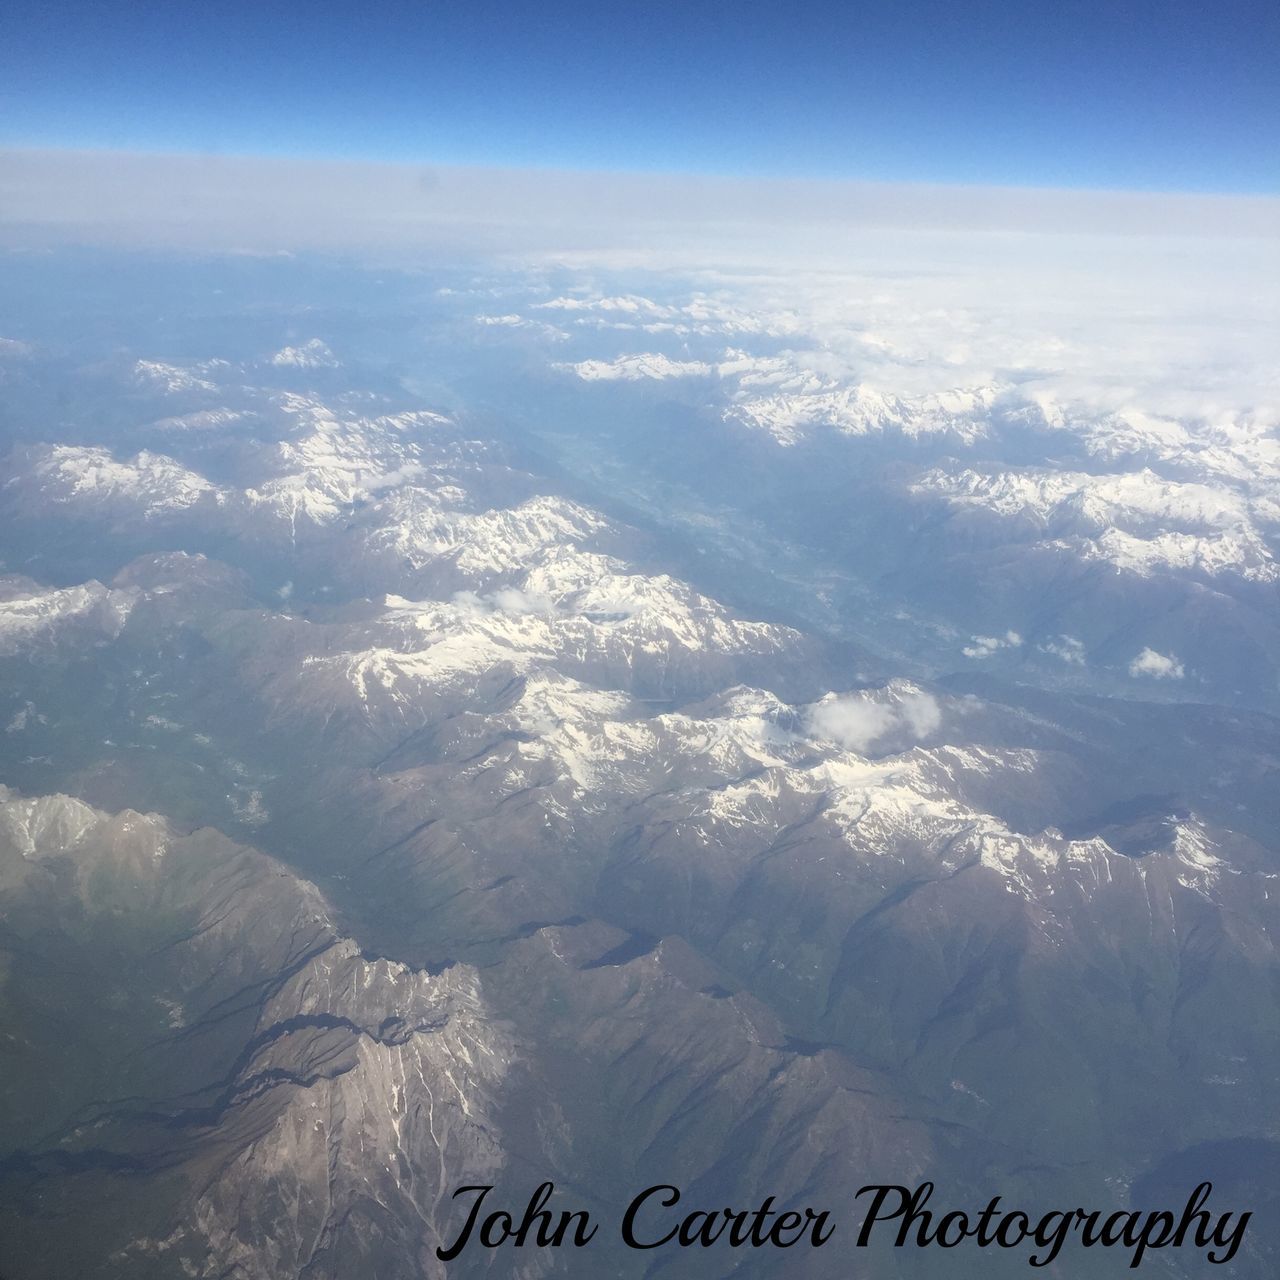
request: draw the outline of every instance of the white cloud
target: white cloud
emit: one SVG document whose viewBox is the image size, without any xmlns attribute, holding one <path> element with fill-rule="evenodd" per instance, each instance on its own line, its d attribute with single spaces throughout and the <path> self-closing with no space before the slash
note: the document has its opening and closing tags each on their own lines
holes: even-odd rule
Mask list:
<svg viewBox="0 0 1280 1280">
<path fill-rule="evenodd" d="M 989 658 L 1002 649 L 1019 647 L 1024 643 L 1021 635 L 1017 631 L 1009 630 L 1002 636 L 993 637 L 976 635 L 972 637 L 972 643 L 962 649 L 963 655 L 973 659 L 982 659 Z"/>
<path fill-rule="evenodd" d="M 527 592 L 517 588 L 509 587 L 496 590 L 488 597 L 499 611 L 518 614 L 531 613 L 547 614 L 554 611 L 554 602 L 547 596 Z"/>
<path fill-rule="evenodd" d="M 922 692 L 906 695 L 900 702 L 901 716 L 913 735 L 918 739 L 926 738 L 940 727 L 942 720 L 942 712 L 936 700 L 929 695 Z"/>
<path fill-rule="evenodd" d="M 933 696 L 918 690 L 911 690 L 897 697 L 886 699 L 880 694 L 829 695 L 809 708 L 806 718 L 808 732 L 817 737 L 830 740 L 847 750 L 864 753 L 876 743 L 892 734 L 904 733 L 913 740 L 925 739 L 941 725 L 942 711 Z"/>
<path fill-rule="evenodd" d="M 1077 638 L 1065 634 L 1052 641 L 1047 641 L 1038 647 L 1041 651 L 1071 665 L 1085 665 L 1086 661 L 1084 644 Z"/>
<path fill-rule="evenodd" d="M 505 587 L 483 594 L 468 590 L 455 592 L 452 598 L 454 604 L 478 613 L 500 612 L 510 614 L 548 614 L 554 612 L 555 604 L 549 597 L 512 587 Z"/>
<path fill-rule="evenodd" d="M 1128 670 L 1132 677 L 1149 677 L 1157 679 L 1174 679 L 1179 680 L 1184 678 L 1184 666 L 1172 655 L 1163 655 L 1146 646 L 1130 663 Z"/>
</svg>

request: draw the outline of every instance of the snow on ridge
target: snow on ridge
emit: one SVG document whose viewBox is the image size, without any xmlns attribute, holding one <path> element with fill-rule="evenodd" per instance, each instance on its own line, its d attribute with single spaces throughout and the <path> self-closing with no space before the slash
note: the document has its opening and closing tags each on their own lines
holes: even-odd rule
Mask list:
<svg viewBox="0 0 1280 1280">
<path fill-rule="evenodd" d="M 467 576 L 477 579 L 512 573 L 549 549 L 581 543 L 609 527 L 601 515 L 577 503 L 548 495 L 537 495 L 510 507 L 477 511 L 468 509 L 469 497 L 463 490 L 443 491 L 438 488 L 430 491 L 413 489 L 393 498 L 385 513 L 386 517 L 367 537 L 371 549 L 388 552 L 417 569 L 448 558 Z"/>
<path fill-rule="evenodd" d="M 1182 884 L 1203 894 L 1232 869 L 1215 851 L 1221 847 L 1209 834 L 1204 824 L 1192 814 L 1176 822 L 1168 852 L 1180 865 L 1179 879 Z"/>
<path fill-rule="evenodd" d="M 282 409 L 299 420 L 302 430 L 272 444 L 263 457 L 268 476 L 242 492 L 244 500 L 252 507 L 260 507 L 288 518 L 295 531 L 299 517 L 319 526 L 344 517 L 357 502 L 417 481 L 427 473 L 422 450 L 405 432 L 419 423 L 395 418 L 371 419 L 338 417 L 320 400 L 290 394 L 280 399 Z"/>
<path fill-rule="evenodd" d="M 160 419 L 151 424 L 156 429 L 174 433 L 214 431 L 244 420 L 246 416 L 242 411 L 223 408 L 197 411 Z"/>
<path fill-rule="evenodd" d="M 1253 529 L 1246 528 L 1212 536 L 1200 536 L 1178 532 L 1162 532 L 1146 539 L 1119 529 L 1110 529 L 1095 541 L 1082 547 L 1082 558 L 1104 560 L 1119 570 L 1146 577 L 1161 571 L 1197 572 L 1208 577 L 1233 574 L 1247 581 L 1265 583 L 1280 581 L 1280 568 L 1263 538 Z"/>
<path fill-rule="evenodd" d="M 1032 536 L 1039 536 L 1044 544 L 1068 549 L 1084 560 L 1101 560 L 1122 571 L 1144 576 L 1163 571 L 1195 571 L 1211 577 L 1231 572 L 1250 582 L 1280 581 L 1280 568 L 1256 522 L 1271 522 L 1276 514 L 1263 502 L 1221 484 L 1167 479 L 1148 468 L 1133 472 L 1096 475 L 1034 467 L 984 472 L 968 469 L 953 473 L 937 469 L 925 472 L 910 485 L 910 492 L 925 498 L 938 498 L 956 511 L 982 511 L 1014 525 L 1020 521 Z M 1014 536 L 1027 536 L 1014 527 Z"/>
<path fill-rule="evenodd" d="M 231 367 L 226 360 L 210 360 L 190 366 L 182 366 L 156 361 L 139 359 L 133 366 L 134 380 L 140 384 L 171 393 L 217 390 L 217 384 L 206 375 Z"/>
<path fill-rule="evenodd" d="M 905 397 L 885 392 L 864 384 L 824 386 L 806 382 L 795 388 L 785 386 L 773 395 L 761 396 L 739 391 L 724 415 L 727 420 L 767 433 L 782 445 L 794 445 L 813 427 L 823 427 L 851 435 L 869 435 L 896 432 L 908 437 L 947 434 L 969 445 L 991 433 L 990 411 L 1001 391 L 994 387 L 961 388 L 917 397 Z"/>
<path fill-rule="evenodd" d="M 210 482 L 168 456 L 143 450 L 130 460 L 118 460 L 106 448 L 55 444 L 38 453 L 32 471 L 41 483 L 42 493 L 53 501 L 64 504 L 108 504 L 122 501 L 140 506 L 144 516 L 148 517 L 180 511 L 194 505 L 203 495 L 219 493 Z"/>
<path fill-rule="evenodd" d="M 646 353 L 619 357 L 614 360 L 587 360 L 572 364 L 557 364 L 552 368 L 572 373 L 584 381 L 658 381 L 667 379 L 711 376 L 715 371 L 714 366 L 702 361 L 677 361 L 658 353 Z"/>
<path fill-rule="evenodd" d="M 969 469 L 950 473 L 936 469 L 925 473 L 912 485 L 915 492 L 944 496 L 952 505 L 981 507 L 1006 517 L 1025 516 L 1046 525 L 1069 521 L 1102 532 L 1120 520 L 1135 523 L 1148 522 L 1192 532 L 1210 532 L 1237 528 L 1249 522 L 1249 504 L 1239 493 L 1211 484 L 1166 479 L 1148 468 L 1133 472 L 1096 475 L 1082 472 L 1027 468 L 984 473 Z"/>
<path fill-rule="evenodd" d="M 564 322 L 581 328 L 685 337 L 740 337 L 750 335 L 777 337 L 790 336 L 800 332 L 799 320 L 794 311 L 787 308 L 749 306 L 717 296 L 696 292 L 678 303 L 666 304 L 635 294 L 611 296 L 577 297 L 563 296 L 531 305 L 532 311 L 557 312 Z"/>
<path fill-rule="evenodd" d="M 73 849 L 87 833 L 104 819 L 104 814 L 69 795 L 26 796 L 0 783 L 0 858 L 6 845 L 25 860 L 40 856 L 43 850 L 60 853 Z"/>
<path fill-rule="evenodd" d="M 109 639 L 119 635 L 142 592 L 136 588 L 114 590 L 95 580 L 67 588 L 42 588 L 37 585 L 0 579 L 0 654 L 11 655 L 47 645 L 63 629 L 78 623 Z"/>
<path fill-rule="evenodd" d="M 298 346 L 286 346 L 275 352 L 270 358 L 270 363 L 276 367 L 312 369 L 339 367 L 340 363 L 328 345 L 318 338 L 313 338 Z"/>
<path fill-rule="evenodd" d="M 522 727 L 532 732 L 546 732 L 550 726 L 567 721 L 622 719 L 630 714 L 631 696 L 619 690 L 598 689 L 574 678 L 563 675 L 551 668 L 538 671 L 527 679 L 519 699 L 511 713 Z"/>
<path fill-rule="evenodd" d="M 620 296 L 600 296 L 592 298 L 561 296 L 542 302 L 533 304 L 533 309 L 578 313 L 588 313 L 592 312 L 622 314 L 633 316 L 641 315 L 656 319 L 668 318 L 679 312 L 674 309 L 640 295 L 633 294 Z"/>
<path fill-rule="evenodd" d="M 552 668 L 562 677 L 630 686 L 633 680 L 647 681 L 668 664 L 707 660 L 717 663 L 783 652 L 799 639 L 786 627 L 740 619 L 682 582 L 664 575 L 646 576 L 614 557 L 552 542 L 517 571 L 489 579 L 489 586 L 452 592 L 451 599 L 414 599 L 388 592 L 378 613 L 356 621 L 327 624 L 323 651 L 314 651 L 313 629 L 299 639 L 312 651 L 284 679 L 299 683 L 295 699 L 302 714 L 350 709 L 368 723 L 412 721 L 439 698 L 455 699 L 499 671 L 530 679 Z"/>
</svg>

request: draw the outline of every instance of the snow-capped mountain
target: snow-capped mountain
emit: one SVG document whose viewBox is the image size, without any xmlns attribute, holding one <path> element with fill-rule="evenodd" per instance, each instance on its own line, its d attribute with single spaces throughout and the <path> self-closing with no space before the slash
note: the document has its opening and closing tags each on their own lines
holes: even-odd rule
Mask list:
<svg viewBox="0 0 1280 1280">
<path fill-rule="evenodd" d="M 318 338 L 312 338 L 297 346 L 285 346 L 271 356 L 270 363 L 275 366 L 305 369 L 328 368 L 336 368 L 340 363 L 326 343 Z"/>
</svg>

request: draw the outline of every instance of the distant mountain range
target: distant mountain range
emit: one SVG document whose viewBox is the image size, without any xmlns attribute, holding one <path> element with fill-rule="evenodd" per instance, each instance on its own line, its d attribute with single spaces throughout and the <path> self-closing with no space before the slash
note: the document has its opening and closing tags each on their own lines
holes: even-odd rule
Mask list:
<svg viewBox="0 0 1280 1280">
<path fill-rule="evenodd" d="M 452 1191 L 477 1183 L 520 1205 L 543 1179 L 607 1218 L 645 1185 L 675 1182 L 693 1203 L 846 1205 L 865 1183 L 933 1181 L 952 1203 L 1115 1204 L 1185 1196 L 1202 1179 L 1257 1222 L 1226 1276 L 1268 1277 L 1280 1256 L 1275 1215 L 1280 1087 L 1280 718 L 1280 449 L 1273 420 L 1174 417 L 1039 401 L 1010 382 L 908 394 L 875 389 L 815 353 L 809 320 L 742 299 L 538 289 L 520 276 L 388 306 L 262 314 L 255 267 L 241 267 L 246 297 L 192 303 L 163 342 L 127 309 L 109 342 L 87 322 L 13 333 L 3 349 L 0 531 L 0 1273 L 23 1280 L 203 1277 L 412 1280 L 446 1274 L 434 1250 L 458 1228 Z M 604 1243 L 587 1251 L 465 1252 L 449 1276 L 905 1276 L 1025 1274 L 1024 1256 L 838 1249 L 786 1256 L 630 1252 Z M 1151 1252 L 1142 1266 L 1152 1276 L 1201 1276 L 1203 1255 Z M 1127 1258 L 1056 1263 L 1055 1277 L 1127 1274 Z M 408 337 L 370 339 L 405 313 Z"/>
</svg>

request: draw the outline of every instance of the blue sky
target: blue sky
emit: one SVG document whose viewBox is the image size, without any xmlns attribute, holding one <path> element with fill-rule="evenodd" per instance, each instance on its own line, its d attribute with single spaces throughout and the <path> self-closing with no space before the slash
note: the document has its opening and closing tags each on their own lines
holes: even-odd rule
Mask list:
<svg viewBox="0 0 1280 1280">
<path fill-rule="evenodd" d="M 0 144 L 374 159 L 431 163 L 1262 194 L 1280 191 L 1280 6 L 1273 0 L 1165 0 L 908 0 L 842 4 L 783 2 L 590 4 L 548 0 L 541 3 L 306 3 L 51 0 L 11 10 L 0 46 Z"/>
</svg>

